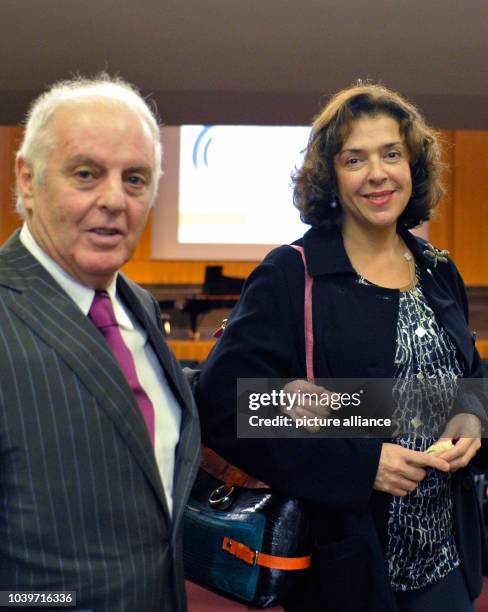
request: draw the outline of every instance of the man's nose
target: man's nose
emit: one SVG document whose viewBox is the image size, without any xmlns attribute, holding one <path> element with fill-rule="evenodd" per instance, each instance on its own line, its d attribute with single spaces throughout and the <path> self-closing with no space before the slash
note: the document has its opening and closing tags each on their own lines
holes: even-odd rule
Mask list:
<svg viewBox="0 0 488 612">
<path fill-rule="evenodd" d="M 98 200 L 98 206 L 106 208 L 115 211 L 123 209 L 125 206 L 126 198 L 124 182 L 121 176 L 112 176 L 108 175 L 102 185 Z"/>
</svg>

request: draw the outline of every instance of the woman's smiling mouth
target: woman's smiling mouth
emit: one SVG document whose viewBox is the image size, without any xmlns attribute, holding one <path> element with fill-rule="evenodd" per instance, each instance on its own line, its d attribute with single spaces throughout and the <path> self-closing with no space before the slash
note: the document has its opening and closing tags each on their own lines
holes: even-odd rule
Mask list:
<svg viewBox="0 0 488 612">
<path fill-rule="evenodd" d="M 370 204 L 374 206 L 384 206 L 390 203 L 392 197 L 396 190 L 383 190 L 385 191 L 373 192 L 367 193 L 362 195 L 363 198 L 367 199 Z"/>
</svg>

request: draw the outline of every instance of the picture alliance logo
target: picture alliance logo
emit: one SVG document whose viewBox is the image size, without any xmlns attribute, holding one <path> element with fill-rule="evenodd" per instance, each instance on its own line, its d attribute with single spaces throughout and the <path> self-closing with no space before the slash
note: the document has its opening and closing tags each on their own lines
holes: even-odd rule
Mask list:
<svg viewBox="0 0 488 612">
<path fill-rule="evenodd" d="M 350 393 L 328 392 L 314 393 L 298 391 L 290 392 L 283 390 L 275 390 L 265 393 L 262 392 L 249 394 L 249 410 L 256 411 L 263 407 L 274 407 L 284 410 L 290 410 L 301 407 L 318 406 L 326 407 L 332 410 L 337 411 L 345 407 L 358 407 L 361 403 L 362 389 L 356 392 Z"/>
</svg>

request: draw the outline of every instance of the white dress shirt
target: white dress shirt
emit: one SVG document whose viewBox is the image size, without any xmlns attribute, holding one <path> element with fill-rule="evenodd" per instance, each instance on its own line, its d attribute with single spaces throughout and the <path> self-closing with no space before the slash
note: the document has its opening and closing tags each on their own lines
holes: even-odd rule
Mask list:
<svg viewBox="0 0 488 612">
<path fill-rule="evenodd" d="M 155 416 L 155 456 L 163 484 L 170 513 L 173 505 L 173 487 L 175 451 L 179 438 L 181 419 L 181 409 L 169 386 L 163 370 L 155 353 L 148 341 L 147 334 L 116 293 L 116 275 L 107 290 L 113 305 L 115 315 L 124 341 L 132 354 L 139 382 L 152 402 Z M 25 247 L 47 271 L 87 317 L 95 294 L 95 290 L 80 283 L 64 271 L 36 242 L 26 224 L 24 224 L 20 234 L 20 240 Z"/>
</svg>

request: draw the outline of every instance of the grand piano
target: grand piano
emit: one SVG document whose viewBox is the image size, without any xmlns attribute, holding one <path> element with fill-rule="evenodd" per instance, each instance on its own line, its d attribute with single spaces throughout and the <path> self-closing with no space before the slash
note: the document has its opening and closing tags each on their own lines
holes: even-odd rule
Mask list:
<svg viewBox="0 0 488 612">
<path fill-rule="evenodd" d="M 199 328 L 199 320 L 200 316 L 213 310 L 221 308 L 232 309 L 238 301 L 245 279 L 226 276 L 222 274 L 223 266 L 206 266 L 205 275 L 201 293 L 195 294 L 185 299 L 181 308 L 181 311 L 189 316 L 189 325 L 190 333 L 193 339 L 198 339 L 200 335 Z"/>
</svg>

